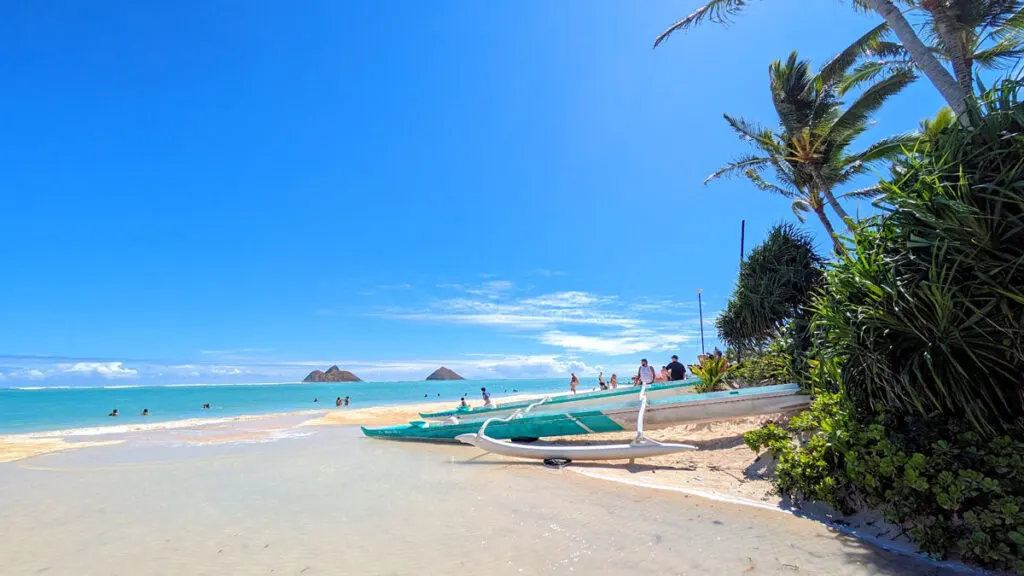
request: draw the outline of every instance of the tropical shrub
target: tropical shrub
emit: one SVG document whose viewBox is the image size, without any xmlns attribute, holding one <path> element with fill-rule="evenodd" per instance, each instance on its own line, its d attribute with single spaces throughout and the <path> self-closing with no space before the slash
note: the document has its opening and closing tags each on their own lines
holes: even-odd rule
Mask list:
<svg viewBox="0 0 1024 576">
<path fill-rule="evenodd" d="M 719 337 L 733 348 L 743 350 L 764 350 L 774 343 L 787 342 L 786 354 L 790 364 L 788 371 L 793 381 L 802 382 L 807 371 L 807 356 L 811 346 L 809 305 L 812 293 L 823 284 L 823 261 L 815 250 L 811 238 L 791 224 L 780 224 L 771 229 L 764 242 L 751 251 L 747 260 L 742 263 L 737 284 L 725 309 L 716 321 Z"/>
<path fill-rule="evenodd" d="M 735 353 L 727 353 L 727 357 L 738 362 L 730 370 L 728 374 L 728 381 L 748 386 L 761 386 L 795 382 L 797 378 L 793 373 L 793 359 L 789 352 L 790 344 L 785 338 L 777 338 L 771 341 L 763 350 L 746 350 L 739 359 Z"/>
<path fill-rule="evenodd" d="M 721 387 L 730 368 L 728 361 L 724 356 L 720 357 L 710 356 L 702 359 L 699 365 L 695 365 L 690 368 L 692 372 L 700 381 L 694 385 L 695 392 L 700 393 L 713 392 Z"/>
<path fill-rule="evenodd" d="M 901 417 L 946 417 L 953 421 L 965 420 L 990 438 L 1019 427 L 1024 413 L 1024 124 L 1024 105 L 1017 102 L 1019 83 L 1007 82 L 984 96 L 981 107 L 972 111 L 971 130 L 953 124 L 926 138 L 894 168 L 896 179 L 883 185 L 883 197 L 876 203 L 883 214 L 859 225 L 848 255 L 842 255 L 826 276 L 827 288 L 821 291 L 813 305 L 814 325 L 823 355 L 841 363 L 840 379 L 862 422 L 878 411 Z"/>
</svg>

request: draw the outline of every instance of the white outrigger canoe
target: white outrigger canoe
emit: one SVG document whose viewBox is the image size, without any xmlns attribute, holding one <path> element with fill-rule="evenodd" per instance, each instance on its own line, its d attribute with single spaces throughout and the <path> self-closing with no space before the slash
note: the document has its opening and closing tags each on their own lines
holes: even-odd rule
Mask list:
<svg viewBox="0 0 1024 576">
<path fill-rule="evenodd" d="M 470 444 L 487 452 L 513 457 L 549 461 L 563 461 L 567 463 L 573 461 L 633 460 L 637 458 L 657 456 L 698 449 L 694 446 L 685 444 L 663 443 L 647 438 L 644 434 L 644 418 L 648 400 L 645 385 L 640 392 L 641 401 L 636 422 L 637 436 L 632 442 L 626 443 L 595 445 L 571 445 L 561 444 L 537 445 L 506 442 L 488 437 L 485 433 L 487 425 L 494 419 L 486 420 L 477 433 L 460 435 L 455 438 L 465 444 Z M 514 419 L 512 415 L 505 420 Z"/>
<path fill-rule="evenodd" d="M 810 398 L 798 394 L 798 385 L 781 385 L 769 390 L 762 388 L 696 395 L 649 403 L 642 387 L 640 401 L 635 404 L 605 411 L 605 416 L 621 426 L 620 430 L 626 429 L 628 418 L 636 422 L 637 435 L 633 442 L 597 445 L 577 445 L 557 444 L 533 445 L 502 441 L 486 435 L 486 428 L 493 422 L 508 422 L 523 418 L 526 411 L 502 419 L 494 418 L 486 420 L 477 432 L 457 435 L 455 439 L 492 453 L 513 457 L 556 461 L 589 460 L 621 460 L 655 456 L 696 449 L 692 445 L 656 442 L 644 436 L 645 422 L 649 414 L 653 416 L 649 421 L 656 429 L 683 423 L 692 423 L 789 410 L 806 406 Z"/>
</svg>

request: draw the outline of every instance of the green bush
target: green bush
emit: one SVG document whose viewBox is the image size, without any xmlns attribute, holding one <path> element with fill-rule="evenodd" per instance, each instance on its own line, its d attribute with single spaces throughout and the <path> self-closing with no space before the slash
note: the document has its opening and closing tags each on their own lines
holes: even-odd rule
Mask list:
<svg viewBox="0 0 1024 576">
<path fill-rule="evenodd" d="M 985 96 L 984 115 L 979 114 L 969 131 L 955 123 L 927 139 L 894 168 L 895 180 L 882 186 L 884 193 L 877 204 L 883 214 L 860 224 L 849 249 L 826 274 L 826 288 L 819 293 L 813 305 L 818 344 L 826 356 L 841 361 L 841 379 L 847 395 L 864 419 L 879 411 L 918 417 L 941 415 L 956 420 L 965 419 L 987 434 L 995 435 L 1017 426 L 1024 413 L 1024 390 L 1020 374 L 1024 373 L 1024 105 L 1017 103 L 1017 83 L 1009 83 Z"/>
<path fill-rule="evenodd" d="M 904 527 L 923 551 L 943 557 L 952 552 L 960 553 L 964 560 L 988 567 L 1024 573 L 1024 442 L 1005 436 L 987 439 L 972 428 L 956 426 L 932 419 L 895 423 L 881 418 L 851 436 L 849 445 L 844 447 L 845 475 L 870 506 L 880 507 L 887 519 Z M 1015 432 L 1016 438 L 1024 438 L 1023 429 Z"/>
<path fill-rule="evenodd" d="M 948 420 L 911 420 L 880 416 L 864 427 L 851 419 L 841 394 L 822 394 L 813 401 L 811 408 L 792 418 L 785 428 L 772 424 L 745 434 L 744 441 L 756 453 L 766 448 L 776 459 L 774 485 L 779 492 L 794 498 L 826 502 L 842 512 L 851 512 L 859 502 L 881 510 L 886 519 L 904 528 L 924 552 L 943 557 L 956 552 L 966 561 L 992 568 L 1024 572 L 1024 443 L 1024 429 L 1015 430 L 1012 436 L 987 439 L 970 426 L 951 426 Z"/>
<path fill-rule="evenodd" d="M 712 356 L 703 358 L 699 364 L 691 367 L 692 374 L 701 380 L 694 387 L 694 391 L 698 393 L 705 393 L 712 392 L 718 389 L 725 381 L 727 374 L 731 369 L 727 359 L 724 357 L 717 358 Z"/>
</svg>

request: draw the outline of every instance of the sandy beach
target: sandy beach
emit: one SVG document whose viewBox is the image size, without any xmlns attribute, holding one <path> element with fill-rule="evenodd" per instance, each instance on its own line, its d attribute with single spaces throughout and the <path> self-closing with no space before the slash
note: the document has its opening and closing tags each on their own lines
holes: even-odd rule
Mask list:
<svg viewBox="0 0 1024 576">
<path fill-rule="evenodd" d="M 256 511 L 265 514 L 260 538 L 302 548 L 292 535 L 282 532 L 279 515 L 315 514 L 301 531 L 338 532 L 335 522 L 355 520 L 350 509 L 331 511 L 330 496 L 365 499 L 391 510 L 390 521 L 374 517 L 371 509 L 361 510 L 357 520 L 395 537 L 401 532 L 400 546 L 422 536 L 396 530 L 396 526 L 465 523 L 468 505 L 476 527 L 491 536 L 462 535 L 499 551 L 509 513 L 531 538 L 536 530 L 558 535 L 569 518 L 575 527 L 562 547 L 536 543 L 537 558 L 527 561 L 517 557 L 514 546 L 498 554 L 505 561 L 497 573 L 603 568 L 604 547 L 583 544 L 623 538 L 620 523 L 628 516 L 641 533 L 654 529 L 644 547 L 619 549 L 616 573 L 777 573 L 794 565 L 809 573 L 863 574 L 904 573 L 909 565 L 918 573 L 943 573 L 946 569 L 891 554 L 862 542 L 855 545 L 865 559 L 850 564 L 845 551 L 854 542 L 822 520 L 820 513 L 814 522 L 779 513 L 786 504 L 772 492 L 764 461 L 744 446 L 741 434 L 783 414 L 706 424 L 678 426 L 648 433 L 654 439 L 695 444 L 700 450 L 641 460 L 637 462 L 576 463 L 562 470 L 550 470 L 536 463 L 487 455 L 470 446 L 393 442 L 365 439 L 354 425 L 392 425 L 419 418 L 418 412 L 451 408 L 450 401 L 355 409 L 333 409 L 116 428 L 112 427 L 2 436 L 0 442 L 0 478 L 10 487 L 6 512 L 0 506 L 0 523 L 29 527 L 65 510 L 48 503 L 40 511 L 25 509 L 16 498 L 40 498 L 26 482 L 60 491 L 64 482 L 89 485 L 98 475 L 88 470 L 102 470 L 109 481 L 131 492 L 133 474 L 140 474 L 152 487 L 173 479 L 225 498 L 216 476 L 259 478 L 261 462 L 276 472 L 261 485 L 239 485 L 236 489 L 252 495 Z M 707 522 L 722 522 L 730 524 L 745 522 L 744 549 L 772 546 L 776 554 L 768 560 L 755 553 L 736 556 L 727 534 L 658 553 L 647 569 L 630 569 L 629 558 L 646 558 L 658 538 L 695 538 L 693 521 L 708 529 Z M 406 573 L 426 556 L 429 566 L 465 572 L 465 566 L 425 551 L 420 557 L 400 556 L 385 562 L 371 555 L 348 558 L 355 573 Z M 288 502 L 300 491 L 325 482 L 326 470 L 343 476 L 323 485 L 319 509 L 266 510 L 265 496 Z M 252 540 L 228 557 L 234 573 L 270 566 L 304 568 L 298 564 L 261 564 L 243 551 L 260 547 Z M 152 500 L 128 501 L 129 507 L 160 505 L 157 532 L 170 530 L 165 512 L 176 506 L 174 491 Z M 633 431 L 581 437 L 552 438 L 546 442 L 590 443 L 632 439 Z M 211 529 L 246 532 L 242 525 L 226 527 L 212 502 L 199 533 Z M 677 507 L 679 516 L 690 520 L 669 527 L 635 513 L 665 514 L 664 506 Z M 33 573 L 44 566 L 28 555 L 18 554 L 11 574 Z M 173 559 L 168 564 L 142 573 L 207 573 Z M 678 568 L 680 552 L 702 544 L 717 564 L 689 556 Z M 65 506 L 80 507 L 81 522 L 93 523 L 98 509 L 72 498 Z M 559 520 L 545 514 L 540 525 L 528 513 L 535 505 L 559 510 Z M 807 555 L 778 552 L 792 547 L 791 537 L 812 543 Z M 228 538 L 208 560 L 216 567 L 235 540 Z M 110 542 L 107 546 L 128 560 L 141 554 Z M 480 517 L 481 497 L 503 511 Z M 108 500 L 121 497 L 99 483 L 91 489 Z M 875 538 L 874 543 L 901 552 L 913 551 L 905 546 Z M 69 534 L 64 537 L 89 547 L 89 534 Z M 484 558 L 458 544 L 459 555 L 467 560 Z M 141 518 L 115 516 L 126 531 Z M 160 558 L 153 540 L 135 543 Z M 70 564 L 55 563 L 53 573 L 74 573 Z M 593 519 L 618 509 L 627 516 L 615 515 L 595 525 Z M 206 549 L 197 536 L 187 543 L 189 549 Z M 454 477 L 462 488 L 453 492 L 447 485 Z M 433 478 L 438 487 L 423 487 L 423 478 Z M 532 397 L 519 395 L 498 400 L 507 402 Z M 300 462 L 292 462 L 293 451 L 304 455 Z M 112 500 L 101 509 L 122 508 Z M 168 542 L 180 540 L 171 529 Z M 395 502 L 396 491 L 407 494 Z M 153 476 L 154 467 L 166 475 Z M 789 527 L 778 533 L 780 522 Z M 435 546 L 452 546 L 447 540 Z"/>
</svg>

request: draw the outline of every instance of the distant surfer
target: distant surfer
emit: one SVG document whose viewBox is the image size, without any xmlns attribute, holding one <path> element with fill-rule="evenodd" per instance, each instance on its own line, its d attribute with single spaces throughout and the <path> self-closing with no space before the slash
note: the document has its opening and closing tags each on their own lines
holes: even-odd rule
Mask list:
<svg viewBox="0 0 1024 576">
<path fill-rule="evenodd" d="M 118 411 L 116 408 L 107 416 L 112 417 L 117 417 L 118 415 Z"/>
</svg>

